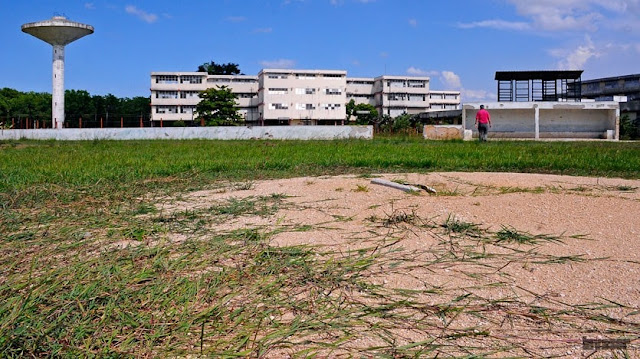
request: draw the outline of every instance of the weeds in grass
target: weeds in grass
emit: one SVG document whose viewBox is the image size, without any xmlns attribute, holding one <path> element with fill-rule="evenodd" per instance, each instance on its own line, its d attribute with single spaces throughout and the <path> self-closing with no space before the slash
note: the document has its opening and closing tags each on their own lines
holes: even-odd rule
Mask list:
<svg viewBox="0 0 640 359">
<path fill-rule="evenodd" d="M 527 232 L 518 231 L 514 228 L 510 226 L 502 226 L 501 230 L 496 232 L 495 236 L 498 242 L 511 242 L 519 244 L 536 244 L 542 241 L 562 243 L 561 238 L 557 236 L 542 234 L 533 235 Z"/>
<path fill-rule="evenodd" d="M 615 186 L 614 189 L 621 192 L 634 192 L 637 188 L 637 187 L 626 185 L 617 185 L 619 186 Z"/>
<path fill-rule="evenodd" d="M 394 139 L 366 142 L 266 142 L 257 146 L 255 142 L 102 142 L 85 143 L 29 142 L 24 146 L 5 145 L 0 157 L 0 357 L 338 357 L 530 357 L 563 356 L 583 335 L 634 336 L 640 329 L 637 319 L 640 309 L 606 301 L 575 306 L 556 297 L 512 286 L 510 267 L 556 266 L 593 260 L 580 255 L 552 256 L 526 244 L 560 243 L 563 237 L 534 235 L 506 226 L 502 238 L 471 223 L 449 219 L 441 226 L 410 211 L 393 211 L 389 216 L 370 218 L 373 233 L 385 232 L 344 252 L 322 247 L 274 245 L 270 242 L 279 231 L 312 231 L 317 228 L 280 223 L 271 233 L 261 228 L 245 228 L 219 233 L 214 225 L 239 216 L 270 216 L 289 206 L 284 195 L 227 199 L 208 208 L 174 211 L 160 210 L 157 201 L 229 181 L 245 183 L 256 179 L 325 173 L 370 172 L 379 169 L 474 169 L 531 171 L 537 169 L 615 176 L 638 177 L 638 147 L 624 144 L 512 144 L 484 147 Z M 398 243 L 405 230 L 422 239 L 421 248 L 403 249 Z M 491 163 L 478 164 L 468 154 L 492 150 Z M 397 283 L 378 284 L 385 277 L 407 280 L 403 288 Z M 112 245 L 125 238 L 137 243 L 124 249 Z M 618 351 L 619 357 L 634 357 L 637 352 Z M 247 161 L 234 161 L 240 152 Z M 460 285 L 448 285 L 454 278 Z"/>
<path fill-rule="evenodd" d="M 470 237 L 479 237 L 481 233 L 480 225 L 476 224 L 462 221 L 457 218 L 452 214 L 449 214 L 446 220 L 441 226 L 445 230 L 446 234 L 456 233 L 466 235 Z"/>
<path fill-rule="evenodd" d="M 355 189 L 351 190 L 354 192 L 369 192 L 369 187 L 365 185 L 357 185 Z"/>
<path fill-rule="evenodd" d="M 251 181 L 246 181 L 244 182 L 236 182 L 231 184 L 231 188 L 235 191 L 242 191 L 254 189 L 255 183 Z"/>
<path fill-rule="evenodd" d="M 252 196 L 244 198 L 230 198 L 224 203 L 212 206 L 208 209 L 213 213 L 219 215 L 228 215 L 234 217 L 245 215 L 250 215 L 267 216 L 276 213 L 280 207 L 282 200 L 284 196 L 280 194 L 271 194 L 273 195 L 254 197 Z"/>
</svg>

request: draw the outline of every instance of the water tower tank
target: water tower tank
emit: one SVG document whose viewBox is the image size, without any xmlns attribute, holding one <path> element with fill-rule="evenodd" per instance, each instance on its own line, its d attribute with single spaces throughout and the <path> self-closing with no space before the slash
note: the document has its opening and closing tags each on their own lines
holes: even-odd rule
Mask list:
<svg viewBox="0 0 640 359">
<path fill-rule="evenodd" d="M 53 49 L 52 80 L 52 121 L 53 127 L 59 129 L 63 127 L 65 117 L 64 112 L 64 47 L 70 43 L 94 32 L 94 28 L 92 26 L 71 21 L 61 16 L 55 16 L 51 19 L 22 25 L 22 31 L 31 35 L 52 45 Z"/>
</svg>

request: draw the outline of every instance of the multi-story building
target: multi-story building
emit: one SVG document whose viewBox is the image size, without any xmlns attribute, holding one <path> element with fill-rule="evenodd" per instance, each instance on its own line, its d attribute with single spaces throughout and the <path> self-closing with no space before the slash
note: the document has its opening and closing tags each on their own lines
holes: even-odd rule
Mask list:
<svg viewBox="0 0 640 359">
<path fill-rule="evenodd" d="M 415 114 L 432 111 L 457 109 L 460 105 L 460 91 L 430 91 L 428 77 L 395 76 L 382 76 L 374 78 L 348 78 L 346 71 L 332 70 L 313 70 L 263 69 L 257 76 L 235 75 L 210 75 L 200 72 L 152 72 L 151 77 L 151 93 L 152 121 L 193 121 L 195 107 L 200 100 L 198 93 L 214 86 L 227 86 L 236 94 L 238 106 L 247 123 L 266 124 L 343 124 L 346 116 L 346 104 L 353 99 L 356 104 L 365 103 L 373 105 L 380 115 L 398 116 L 404 113 Z"/>
<path fill-rule="evenodd" d="M 640 74 L 629 75 L 596 79 L 590 80 L 582 81 L 582 97 L 592 99 L 598 101 L 614 101 L 619 102 L 621 113 L 627 115 L 631 120 L 635 120 L 640 117 Z"/>
</svg>

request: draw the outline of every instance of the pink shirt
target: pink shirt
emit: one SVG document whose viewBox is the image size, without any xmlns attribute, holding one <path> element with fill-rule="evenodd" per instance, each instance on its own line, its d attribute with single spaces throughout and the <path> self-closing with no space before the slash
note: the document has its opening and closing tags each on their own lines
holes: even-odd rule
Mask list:
<svg viewBox="0 0 640 359">
<path fill-rule="evenodd" d="M 488 111 L 484 109 L 481 109 L 477 112 L 476 117 L 476 121 L 481 124 L 485 124 L 490 122 L 490 115 Z"/>
</svg>

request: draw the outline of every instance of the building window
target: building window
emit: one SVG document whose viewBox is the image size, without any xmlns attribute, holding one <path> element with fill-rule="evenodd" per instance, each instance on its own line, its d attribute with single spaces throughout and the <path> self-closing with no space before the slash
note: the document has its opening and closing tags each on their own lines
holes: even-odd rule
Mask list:
<svg viewBox="0 0 640 359">
<path fill-rule="evenodd" d="M 189 84 L 201 84 L 202 82 L 202 76 L 186 75 L 184 75 L 180 77 L 180 83 Z"/>
<path fill-rule="evenodd" d="M 452 100 L 456 100 L 458 99 L 458 95 L 452 94 L 445 94 L 444 97 L 445 99 Z"/>
<path fill-rule="evenodd" d="M 267 77 L 270 79 L 287 79 L 288 77 L 287 75 L 283 74 L 267 74 Z"/>
<path fill-rule="evenodd" d="M 348 97 L 351 98 L 358 98 L 369 99 L 373 99 L 374 97 L 374 95 L 370 94 L 349 94 Z"/>
<path fill-rule="evenodd" d="M 227 78 L 208 78 L 207 81 L 207 83 L 230 83 L 231 81 L 231 79 Z"/>
<path fill-rule="evenodd" d="M 635 78 L 637 79 L 629 79 L 625 80 L 625 84 L 624 87 L 627 88 L 636 88 L 640 87 L 640 78 Z"/>
<path fill-rule="evenodd" d="M 618 87 L 618 81 L 606 81 L 605 84 L 605 89 L 614 89 Z"/>
<path fill-rule="evenodd" d="M 296 78 L 299 79 L 305 79 L 312 80 L 316 78 L 316 75 L 314 74 L 296 74 Z"/>
<path fill-rule="evenodd" d="M 406 87 L 406 82 L 402 80 L 388 80 L 387 82 L 387 86 L 390 87 Z"/>
<path fill-rule="evenodd" d="M 199 91 L 181 91 L 180 94 L 180 98 L 183 99 L 199 98 Z"/>
<path fill-rule="evenodd" d="M 237 83 L 255 83 L 259 82 L 255 79 L 242 79 L 240 79 L 236 78 L 232 79 L 232 82 Z"/>
<path fill-rule="evenodd" d="M 406 94 L 391 93 L 387 95 L 388 100 L 391 101 L 402 101 L 406 100 Z"/>
<path fill-rule="evenodd" d="M 286 110 L 289 108 L 287 104 L 281 103 L 270 103 L 269 105 L 269 109 L 272 110 Z"/>
<path fill-rule="evenodd" d="M 341 78 L 344 76 L 340 74 L 324 74 L 323 77 L 328 78 Z"/>
<path fill-rule="evenodd" d="M 156 113 L 159 114 L 177 114 L 178 112 L 178 106 L 156 106 Z"/>
<path fill-rule="evenodd" d="M 316 89 L 314 88 L 296 88 L 296 91 L 295 91 L 297 95 L 312 95 L 316 94 Z"/>
<path fill-rule="evenodd" d="M 156 94 L 156 98 L 163 99 L 177 99 L 178 97 L 178 92 L 176 91 L 157 91 Z"/>
<path fill-rule="evenodd" d="M 341 104 L 321 104 L 321 107 L 325 110 L 335 110 L 341 107 Z"/>
<path fill-rule="evenodd" d="M 430 95 L 430 99 L 442 99 L 444 98 L 444 94 L 439 94 L 431 93 Z"/>
<path fill-rule="evenodd" d="M 156 77 L 156 83 L 159 84 L 178 84 L 178 76 L 174 75 L 159 75 L 157 76 Z"/>
<path fill-rule="evenodd" d="M 349 85 L 358 86 L 373 86 L 374 82 L 372 81 L 363 81 L 353 80 L 351 81 L 347 81 L 348 86 Z"/>
<path fill-rule="evenodd" d="M 313 104 L 306 103 L 308 104 L 301 103 L 297 103 L 299 104 L 296 104 L 296 109 L 299 110 L 315 110 L 316 108 L 317 107 Z"/>
<path fill-rule="evenodd" d="M 342 94 L 342 90 L 338 88 L 329 88 L 325 89 L 325 94 L 328 95 L 340 95 Z"/>
<path fill-rule="evenodd" d="M 254 93 L 238 93 L 235 95 L 239 98 L 254 98 L 258 95 Z"/>
<path fill-rule="evenodd" d="M 180 111 L 180 113 L 187 114 L 193 114 L 195 111 L 196 106 L 181 106 Z"/>
<path fill-rule="evenodd" d="M 286 88 L 269 88 L 268 90 L 268 94 L 277 95 L 283 95 L 288 93 L 288 89 Z"/>
<path fill-rule="evenodd" d="M 415 88 L 425 88 L 426 86 L 426 81 L 420 80 L 409 80 L 408 83 L 408 87 Z"/>
<path fill-rule="evenodd" d="M 424 95 L 408 95 L 408 100 L 411 101 L 424 101 L 426 100 L 426 96 Z"/>
<path fill-rule="evenodd" d="M 595 92 L 599 90 L 600 86 L 600 83 L 588 83 L 587 86 L 587 91 L 591 92 Z"/>
</svg>

